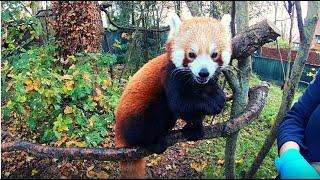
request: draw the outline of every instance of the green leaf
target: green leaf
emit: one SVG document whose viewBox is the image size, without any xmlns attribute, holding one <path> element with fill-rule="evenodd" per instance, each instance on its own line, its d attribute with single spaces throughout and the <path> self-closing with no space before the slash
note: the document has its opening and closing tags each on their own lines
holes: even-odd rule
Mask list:
<svg viewBox="0 0 320 180">
<path fill-rule="evenodd" d="M 28 128 L 29 126 L 30 130 L 34 130 L 36 128 L 37 124 L 35 120 L 36 119 L 34 119 L 31 117 L 29 117 L 27 122 Z"/>
<path fill-rule="evenodd" d="M 2 108 L 2 110 L 3 116 L 6 121 L 9 121 L 10 119 L 10 115 L 11 111 L 7 108 Z"/>
<path fill-rule="evenodd" d="M 60 136 L 57 132 L 57 134 L 51 129 L 46 129 L 41 139 L 43 140 L 41 141 L 50 142 L 51 142 L 57 139 L 58 137 L 58 140 L 61 136 L 61 133 Z"/>
</svg>

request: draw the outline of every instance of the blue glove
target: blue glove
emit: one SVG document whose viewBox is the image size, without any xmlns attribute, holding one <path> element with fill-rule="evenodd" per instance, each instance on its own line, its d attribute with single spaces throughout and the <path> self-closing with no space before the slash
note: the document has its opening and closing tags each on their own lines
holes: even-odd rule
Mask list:
<svg viewBox="0 0 320 180">
<path fill-rule="evenodd" d="M 275 164 L 277 169 L 280 174 L 280 178 L 283 179 L 296 179 L 303 178 L 320 179 L 320 175 L 317 172 L 304 158 L 297 149 L 289 149 L 282 154 L 280 158 L 278 156 L 275 160 Z"/>
</svg>

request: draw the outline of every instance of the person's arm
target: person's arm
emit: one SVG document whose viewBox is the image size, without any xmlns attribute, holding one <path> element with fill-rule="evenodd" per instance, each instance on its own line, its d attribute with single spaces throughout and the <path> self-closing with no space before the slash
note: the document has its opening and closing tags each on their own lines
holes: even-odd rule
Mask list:
<svg viewBox="0 0 320 180">
<path fill-rule="evenodd" d="M 299 99 L 286 114 L 282 122 L 279 127 L 277 137 L 278 150 L 284 149 L 288 149 L 292 144 L 286 144 L 283 149 L 282 147 L 286 142 L 292 141 L 298 144 L 299 148 L 306 148 L 303 142 L 303 138 L 305 133 L 305 128 L 311 115 L 314 110 L 320 103 L 320 72 L 318 72 L 315 79 L 312 81 L 303 94 Z"/>
<path fill-rule="evenodd" d="M 312 81 L 298 101 L 285 116 L 284 119 L 279 128 L 277 136 L 277 140 L 279 152 L 279 157 L 276 158 L 275 163 L 278 170 L 280 174 L 280 178 L 320 178 L 320 175 L 316 171 L 304 158 L 300 153 L 300 148 L 307 148 L 303 143 L 303 139 L 305 132 L 305 128 L 311 115 L 314 110 L 320 103 L 320 74 L 318 71 L 316 78 Z"/>
<path fill-rule="evenodd" d="M 279 151 L 279 156 L 280 156 L 285 152 L 290 149 L 295 149 L 300 150 L 300 148 L 298 144 L 296 142 L 292 141 L 288 141 L 284 143 L 281 147 Z"/>
</svg>

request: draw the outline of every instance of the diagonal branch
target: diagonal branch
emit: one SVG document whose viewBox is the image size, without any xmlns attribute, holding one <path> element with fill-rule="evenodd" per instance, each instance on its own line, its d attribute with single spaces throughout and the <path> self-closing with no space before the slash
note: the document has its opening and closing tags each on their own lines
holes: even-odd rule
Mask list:
<svg viewBox="0 0 320 180">
<path fill-rule="evenodd" d="M 40 144 L 34 144 L 23 140 L 15 139 L 13 136 L 6 132 L 2 132 L 2 136 L 8 137 L 9 136 L 13 137 L 14 142 L 2 143 L 1 148 L 2 152 L 7 152 L 11 151 L 20 150 L 26 151 L 37 156 L 44 157 L 66 158 L 73 159 L 96 159 L 114 161 L 126 161 L 136 159 L 147 156 L 152 153 L 142 148 L 112 148 L 108 149 L 102 148 L 60 148 L 38 145 Z M 249 94 L 249 102 L 243 114 L 234 119 L 230 121 L 225 122 L 205 127 L 204 130 L 205 133 L 203 139 L 210 139 L 225 136 L 237 131 L 249 124 L 255 118 L 259 115 L 265 104 L 268 91 L 268 83 L 264 82 L 263 81 L 262 85 L 251 88 Z M 182 136 L 182 130 L 174 130 L 167 137 L 168 141 L 168 145 L 171 146 L 179 142 L 184 142 L 188 141 Z"/>
</svg>

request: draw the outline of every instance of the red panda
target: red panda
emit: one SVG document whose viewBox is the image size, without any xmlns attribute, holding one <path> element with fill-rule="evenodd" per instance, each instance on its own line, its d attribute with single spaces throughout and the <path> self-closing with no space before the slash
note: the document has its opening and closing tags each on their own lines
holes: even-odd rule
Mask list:
<svg viewBox="0 0 320 180">
<path fill-rule="evenodd" d="M 138 146 L 143 147 L 154 153 L 160 154 L 164 152 L 167 147 L 166 136 L 175 124 L 177 119 L 181 118 L 187 123 L 183 128 L 183 135 L 189 140 L 200 140 L 203 136 L 203 120 L 206 115 L 214 115 L 220 113 L 225 104 L 225 95 L 222 89 L 219 87 L 215 73 L 219 69 L 227 67 L 230 61 L 231 52 L 230 15 L 225 15 L 220 22 L 216 19 L 207 17 L 197 17 L 187 20 L 181 21 L 176 14 L 171 18 L 170 29 L 166 45 L 167 52 L 151 60 L 142 67 L 129 81 L 121 97 L 116 109 L 116 122 L 115 135 L 117 147 L 129 147 Z M 120 163 L 121 174 L 122 178 L 145 178 L 145 169 L 144 158 L 138 160 Z"/>
</svg>

